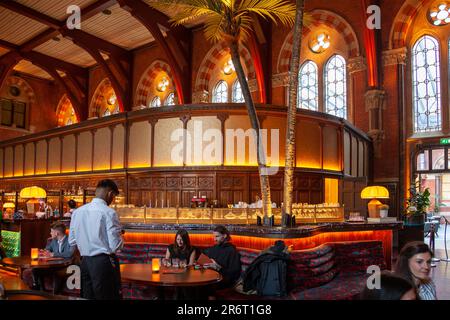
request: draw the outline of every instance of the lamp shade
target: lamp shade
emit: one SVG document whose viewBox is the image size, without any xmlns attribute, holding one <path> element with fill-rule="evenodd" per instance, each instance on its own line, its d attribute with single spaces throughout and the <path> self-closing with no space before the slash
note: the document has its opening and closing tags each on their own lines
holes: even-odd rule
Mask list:
<svg viewBox="0 0 450 320">
<path fill-rule="evenodd" d="M 15 204 L 11 202 L 7 202 L 3 204 L 3 208 L 15 208 Z"/>
<path fill-rule="evenodd" d="M 41 188 L 36 186 L 31 186 L 33 187 L 27 187 L 21 190 L 20 193 L 20 197 L 25 199 L 34 198 L 40 198 L 42 199 L 47 197 L 46 192 L 45 190 Z"/>
<path fill-rule="evenodd" d="M 388 199 L 389 197 L 389 192 L 386 187 L 380 186 L 371 186 L 364 188 L 361 193 L 361 198 L 364 199 Z"/>
</svg>

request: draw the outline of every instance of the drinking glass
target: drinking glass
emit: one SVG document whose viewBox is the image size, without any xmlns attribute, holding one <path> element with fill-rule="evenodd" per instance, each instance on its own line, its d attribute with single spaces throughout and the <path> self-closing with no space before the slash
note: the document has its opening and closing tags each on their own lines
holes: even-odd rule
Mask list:
<svg viewBox="0 0 450 320">
<path fill-rule="evenodd" d="M 187 260 L 183 259 L 179 261 L 179 267 L 182 268 L 186 268 L 187 264 Z"/>
<path fill-rule="evenodd" d="M 172 260 L 172 263 L 173 267 L 178 268 L 179 266 L 179 259 L 176 258 Z"/>
</svg>

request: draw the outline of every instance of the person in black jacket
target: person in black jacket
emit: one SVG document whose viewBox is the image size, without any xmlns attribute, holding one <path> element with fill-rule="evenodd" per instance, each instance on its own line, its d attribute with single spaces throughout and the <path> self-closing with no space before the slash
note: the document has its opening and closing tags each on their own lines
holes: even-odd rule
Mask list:
<svg viewBox="0 0 450 320">
<path fill-rule="evenodd" d="M 223 280 L 217 289 L 225 288 L 233 286 L 240 276 L 241 270 L 241 266 L 240 255 L 235 246 L 230 241 L 231 239 L 229 231 L 223 226 L 217 226 L 213 232 L 214 238 L 216 245 L 204 250 L 204 254 L 210 258 L 212 262 L 209 267 L 219 272 L 223 276 Z"/>
</svg>

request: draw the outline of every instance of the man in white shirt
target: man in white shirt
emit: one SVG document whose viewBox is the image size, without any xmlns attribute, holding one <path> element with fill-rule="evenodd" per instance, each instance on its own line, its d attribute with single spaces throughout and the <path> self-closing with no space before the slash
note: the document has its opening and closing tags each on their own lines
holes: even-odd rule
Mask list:
<svg viewBox="0 0 450 320">
<path fill-rule="evenodd" d="M 119 193 L 117 185 L 112 180 L 106 179 L 99 182 L 96 189 L 95 196 L 91 203 L 86 204 L 74 211 L 71 218 L 69 237 L 69 243 L 78 247 L 81 257 L 81 297 L 89 299 L 103 300 L 101 299 L 113 300 L 121 298 L 121 288 L 120 269 L 118 260 L 115 254 L 123 245 L 122 230 L 116 211 L 109 207 Z"/>
</svg>

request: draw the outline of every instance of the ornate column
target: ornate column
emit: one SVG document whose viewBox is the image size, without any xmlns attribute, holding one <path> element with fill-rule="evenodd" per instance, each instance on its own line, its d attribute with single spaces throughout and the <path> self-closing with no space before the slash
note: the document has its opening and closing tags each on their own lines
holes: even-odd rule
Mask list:
<svg viewBox="0 0 450 320">
<path fill-rule="evenodd" d="M 367 68 L 365 59 L 361 56 L 357 56 L 359 57 L 349 58 L 347 65 L 347 70 L 349 82 L 348 87 L 347 110 L 348 120 L 353 124 L 355 124 L 355 116 L 356 112 L 355 108 L 356 102 L 355 102 L 358 96 L 362 95 L 366 87 L 366 77 L 365 72 Z M 364 87 L 360 86 L 363 85 Z"/>
<path fill-rule="evenodd" d="M 368 90 L 365 94 L 365 109 L 369 114 L 369 126 L 368 135 L 373 139 L 374 154 L 377 158 L 381 157 L 381 143 L 384 138 L 383 117 L 383 111 L 385 108 L 385 104 L 386 92 L 383 90 L 374 89 Z"/>
<path fill-rule="evenodd" d="M 209 101 L 209 92 L 205 90 L 201 90 L 201 91 L 194 92 L 192 96 L 192 102 L 193 104 L 200 103 L 208 103 Z"/>
</svg>

